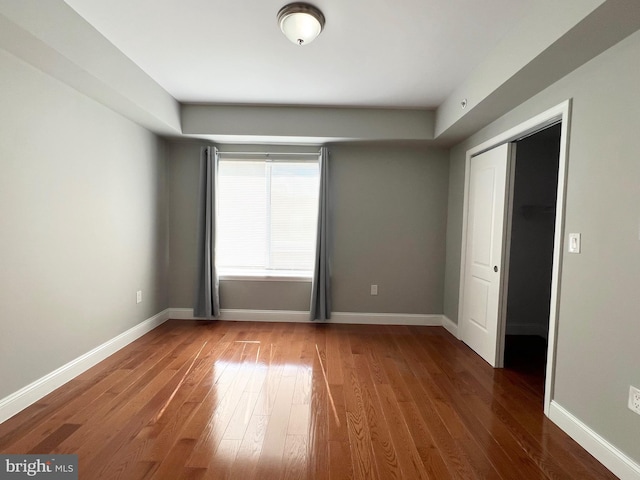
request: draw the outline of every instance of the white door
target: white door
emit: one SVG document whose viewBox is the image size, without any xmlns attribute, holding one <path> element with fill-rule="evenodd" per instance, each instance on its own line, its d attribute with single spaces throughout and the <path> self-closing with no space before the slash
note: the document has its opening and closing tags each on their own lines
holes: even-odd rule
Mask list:
<svg viewBox="0 0 640 480">
<path fill-rule="evenodd" d="M 504 144 L 474 157 L 470 161 L 465 258 L 461 326 L 461 339 L 466 343 L 492 366 L 502 366 L 502 346 L 500 325 L 501 305 L 501 287 L 503 275 L 505 212 L 508 167 L 511 145 Z"/>
</svg>

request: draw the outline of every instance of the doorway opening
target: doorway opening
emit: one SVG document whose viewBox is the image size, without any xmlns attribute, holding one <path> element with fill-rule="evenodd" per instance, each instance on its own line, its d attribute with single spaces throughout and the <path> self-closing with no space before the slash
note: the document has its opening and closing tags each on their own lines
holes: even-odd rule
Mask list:
<svg viewBox="0 0 640 480">
<path fill-rule="evenodd" d="M 458 316 L 458 337 L 495 368 L 504 368 L 507 318 L 509 264 L 512 204 L 515 169 L 514 151 L 519 147 L 526 152 L 527 146 L 525 140 L 538 134 L 557 136 L 553 129 L 544 133 L 551 126 L 560 130 L 556 171 L 557 179 L 555 204 L 528 202 L 528 208 L 521 209 L 522 214 L 533 215 L 536 210 L 544 211 L 546 207 L 553 207 L 554 213 L 549 215 L 554 220 L 551 281 L 549 291 L 547 322 L 543 330 L 527 327 L 543 340 L 547 330 L 546 354 L 543 358 L 544 374 L 538 381 L 544 384 L 544 412 L 548 417 L 554 395 L 555 363 L 557 351 L 557 329 L 559 318 L 559 291 L 564 239 L 564 218 L 571 108 L 571 100 L 567 100 L 466 151 Z M 535 354 L 521 346 L 516 348 L 511 341 L 510 352 L 521 353 L 521 358 L 533 359 Z M 527 330 L 512 322 L 510 332 Z M 507 361 L 514 365 L 510 357 Z M 531 275 L 525 279 L 531 281 Z"/>
<path fill-rule="evenodd" d="M 513 159 L 508 278 L 505 320 L 504 368 L 517 371 L 534 392 L 542 396 L 544 392 L 545 376 L 548 343 L 554 251 L 559 163 L 561 143 L 561 124 L 556 124 L 516 141 L 515 155 Z"/>
</svg>

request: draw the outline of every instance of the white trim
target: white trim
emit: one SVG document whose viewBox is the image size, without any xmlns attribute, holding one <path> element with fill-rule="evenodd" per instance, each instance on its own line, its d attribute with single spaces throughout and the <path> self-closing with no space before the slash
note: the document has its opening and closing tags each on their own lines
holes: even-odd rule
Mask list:
<svg viewBox="0 0 640 480">
<path fill-rule="evenodd" d="M 465 270 L 468 214 L 469 175 L 471 158 L 494 147 L 526 137 L 559 121 L 561 125 L 556 214 L 551 290 L 548 345 L 547 353 L 544 408 L 545 415 L 549 416 L 549 410 L 552 399 L 555 376 L 556 344 L 556 332 L 559 313 L 559 296 L 561 268 L 562 263 L 566 189 L 571 107 L 571 100 L 569 99 L 510 129 L 474 147 L 466 152 L 462 230 L 458 316 L 460 340 L 463 336 L 464 326 L 462 311 L 464 299 Z"/>
<path fill-rule="evenodd" d="M 549 412 L 549 418 L 608 469 L 622 480 L 640 480 L 640 465 L 633 460 L 573 415 L 567 410 L 555 401 L 551 401 Z"/>
<path fill-rule="evenodd" d="M 559 301 L 560 295 L 560 281 L 564 244 L 563 240 L 566 203 L 566 187 L 568 171 L 569 138 L 571 115 L 571 103 L 569 100 L 557 107 L 561 112 L 561 129 L 559 159 L 556 210 L 556 219 L 554 235 L 554 244 L 552 274 L 547 357 L 545 380 L 544 412 L 548 417 L 551 402 L 553 398 L 555 377 L 555 365 L 557 353 L 557 340 L 556 336 L 560 305 Z"/>
<path fill-rule="evenodd" d="M 219 281 L 268 281 L 291 282 L 302 282 L 311 283 L 313 279 L 311 274 L 291 271 L 264 271 L 242 272 L 238 270 L 234 271 L 231 270 L 219 273 Z"/>
<path fill-rule="evenodd" d="M 455 323 L 445 315 L 442 315 L 442 326 L 457 339 L 459 339 L 459 334 L 458 325 Z"/>
<path fill-rule="evenodd" d="M 443 326 L 443 315 L 412 314 L 380 313 L 366 313 L 344 312 L 333 312 L 330 319 L 326 323 L 347 324 L 393 325 L 422 326 Z"/>
<path fill-rule="evenodd" d="M 253 310 L 231 309 L 222 309 L 221 312 L 220 320 L 229 321 L 245 321 L 268 322 L 278 322 L 297 323 L 308 322 L 310 314 L 305 311 L 288 311 L 266 310 Z"/>
<path fill-rule="evenodd" d="M 330 320 L 321 323 L 346 324 L 390 325 L 445 326 L 445 316 L 438 314 L 431 315 L 423 314 L 381 313 L 337 312 L 332 312 Z M 310 323 L 309 311 L 257 310 L 231 309 L 222 309 L 219 320 L 226 321 L 286 322 Z M 171 308 L 169 314 L 171 319 L 177 319 L 181 320 L 192 319 L 207 320 L 194 317 L 193 309 L 183 308 Z M 447 319 L 449 323 L 454 324 Z"/>
<path fill-rule="evenodd" d="M 163 323 L 169 319 L 169 310 L 167 309 L 136 325 L 128 330 L 82 355 L 17 391 L 0 400 L 0 424 L 74 378 L 140 337 Z"/>
<path fill-rule="evenodd" d="M 262 310 L 226 309 L 221 309 L 219 320 L 226 321 L 244 321 L 267 322 L 300 323 L 309 321 L 309 311 Z M 207 321 L 208 319 L 194 316 L 193 309 L 187 308 L 171 308 L 169 311 L 169 318 L 179 320 L 200 320 Z"/>
</svg>

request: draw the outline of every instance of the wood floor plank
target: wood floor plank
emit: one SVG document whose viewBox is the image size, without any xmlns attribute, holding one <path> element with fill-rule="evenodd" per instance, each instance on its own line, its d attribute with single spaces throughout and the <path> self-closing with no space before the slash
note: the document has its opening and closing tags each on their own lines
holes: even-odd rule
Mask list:
<svg viewBox="0 0 640 480">
<path fill-rule="evenodd" d="M 378 392 L 371 377 L 367 362 L 366 355 L 362 354 L 353 355 L 354 366 L 359 378 L 362 391 L 362 401 L 370 434 L 374 460 L 381 478 L 402 478 L 402 472 L 399 465 L 403 452 L 397 452 L 390 433 Z"/>
<path fill-rule="evenodd" d="M 306 476 L 308 459 L 307 455 L 308 443 L 308 435 L 294 435 L 287 435 L 283 458 L 283 471 L 282 476 L 283 480 L 298 480 Z"/>
<path fill-rule="evenodd" d="M 329 460 L 329 447 L 328 443 L 329 433 L 329 423 L 333 417 L 331 403 L 334 399 L 330 387 L 327 383 L 326 368 L 327 363 L 326 350 L 326 329 L 323 325 L 318 328 L 312 326 L 314 333 L 308 340 L 313 343 L 315 354 L 312 362 L 304 365 L 310 365 L 313 370 L 311 378 L 310 415 L 308 450 L 307 457 L 307 478 L 325 480 L 329 478 L 329 471 L 327 467 Z M 341 420 L 346 423 L 346 418 Z M 310 358 L 304 361 L 309 362 Z"/>
<path fill-rule="evenodd" d="M 159 466 L 155 469 L 153 473 L 149 478 L 153 479 L 162 480 L 173 478 L 178 478 L 185 468 L 185 459 L 187 459 L 195 446 L 196 439 L 182 438 L 167 452 L 167 454 L 163 459 L 158 461 Z"/>
<path fill-rule="evenodd" d="M 105 466 L 111 462 L 114 454 L 124 450 L 130 439 L 134 438 L 161 407 L 166 397 L 172 390 L 171 380 L 175 380 L 176 371 L 163 371 L 158 373 L 155 379 L 147 384 L 143 390 L 131 399 L 132 410 L 123 407 L 113 413 L 106 420 L 111 428 L 100 430 L 98 437 L 99 441 L 95 442 L 87 441 L 92 432 L 85 423 L 82 428 L 77 430 L 75 435 L 70 436 L 66 441 L 73 439 L 77 441 L 80 436 L 86 440 L 76 451 L 79 457 L 79 467 L 90 468 L 98 472 L 102 471 Z"/>
<path fill-rule="evenodd" d="M 80 392 L 75 397 L 52 412 L 45 421 L 40 421 L 40 423 L 27 430 L 21 438 L 14 437 L 10 442 L 11 447 L 14 451 L 23 452 L 32 447 L 34 442 L 40 441 L 50 434 L 53 429 L 61 423 L 71 423 L 70 419 L 79 411 L 83 410 L 101 398 L 104 400 L 103 394 L 116 382 L 128 373 L 118 370 L 105 377 L 100 378 L 92 385 Z M 79 421 L 74 423 L 81 424 Z"/>
<path fill-rule="evenodd" d="M 216 395 L 204 402 L 197 415 L 189 424 L 189 429 L 180 433 L 188 438 L 198 438 L 186 465 L 190 467 L 207 467 L 211 459 L 215 454 L 236 409 L 244 393 L 245 388 L 252 378 L 253 370 L 257 367 L 253 363 L 243 368 L 243 364 L 225 361 L 225 370 L 216 383 Z M 243 344 L 236 344 L 229 352 L 232 358 L 241 358 L 244 351 Z"/>
<path fill-rule="evenodd" d="M 348 443 L 337 441 L 328 441 L 329 453 L 329 464 L 328 462 L 329 478 L 332 480 L 350 480 L 354 479 L 353 466 L 350 455 Z"/>
<path fill-rule="evenodd" d="M 168 321 L 0 425 L 0 453 L 77 453 L 82 479 L 232 479 L 236 480 L 291 479 L 301 480 L 388 479 L 550 480 L 555 479 L 605 480 L 617 478 L 542 414 L 544 372 L 492 369 L 470 349 L 439 327 L 384 326 L 196 321 Z"/>
<path fill-rule="evenodd" d="M 327 373 L 327 380 L 330 385 L 342 385 L 344 381 L 340 358 L 340 348 L 339 339 L 340 337 L 337 330 L 333 329 L 327 332 L 326 341 L 326 353 L 327 363 L 326 367 Z"/>
<path fill-rule="evenodd" d="M 455 423 L 447 424 L 446 419 L 436 407 L 436 403 L 443 400 L 441 393 L 433 382 L 433 376 L 441 375 L 442 371 L 435 362 L 420 354 L 420 348 L 415 347 L 423 342 L 416 341 L 414 345 L 404 337 L 396 340 L 403 347 L 407 360 L 414 370 L 416 380 L 408 385 L 412 396 L 412 401 L 418 409 L 426 427 L 437 444 L 444 462 L 456 478 L 480 478 L 471 466 L 471 461 L 461 443 L 452 434 Z"/>
<path fill-rule="evenodd" d="M 454 478 L 453 474 L 450 472 L 445 463 L 439 448 L 428 428 L 423 420 L 419 410 L 414 401 L 398 403 L 418 453 L 419 454 L 429 478 L 433 478 L 445 480 Z"/>
<path fill-rule="evenodd" d="M 287 432 L 290 418 L 291 406 L 295 385 L 295 377 L 288 376 L 281 379 L 274 404 L 273 410 L 270 416 L 266 431 L 262 449 L 258 463 L 267 470 L 275 464 L 279 465 L 282 463 L 287 437 Z"/>
<path fill-rule="evenodd" d="M 427 474 L 415 444 L 412 439 L 405 420 L 398 405 L 398 400 L 391 386 L 383 384 L 376 386 L 382 408 L 389 427 L 389 433 L 393 441 L 398 457 L 399 469 L 401 473 L 398 478 L 428 479 Z"/>
<path fill-rule="evenodd" d="M 258 463 L 263 446 L 267 428 L 269 417 L 264 415 L 253 415 L 248 426 L 239 448 L 234 466 L 230 473 L 230 478 L 234 480 L 246 480 L 255 478 Z"/>
<path fill-rule="evenodd" d="M 373 454 L 373 447 L 366 414 L 367 414 L 362 396 L 362 390 L 353 359 L 353 352 L 365 353 L 362 348 L 352 347 L 342 355 L 342 367 L 345 377 L 345 383 L 344 387 L 346 422 L 354 476 L 357 479 L 368 479 L 379 478 L 377 468 Z"/>
<path fill-rule="evenodd" d="M 55 451 L 59 444 L 81 427 L 81 425 L 73 424 L 63 424 L 40 442 L 40 443 L 31 448 L 27 453 L 32 454 L 47 453 L 53 451 Z"/>
</svg>

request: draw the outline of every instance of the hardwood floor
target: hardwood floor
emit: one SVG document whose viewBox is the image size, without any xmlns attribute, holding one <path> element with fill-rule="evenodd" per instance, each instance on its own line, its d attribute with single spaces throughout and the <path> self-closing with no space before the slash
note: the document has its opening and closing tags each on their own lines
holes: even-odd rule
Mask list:
<svg viewBox="0 0 640 480">
<path fill-rule="evenodd" d="M 358 479 L 612 479 L 616 478 L 542 414 L 543 398 L 530 379 L 514 370 L 494 370 L 441 327 L 408 327 L 265 323 L 169 321 L 0 425 L 0 453 L 78 453 L 80 479 L 96 479 Z"/>
</svg>

